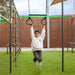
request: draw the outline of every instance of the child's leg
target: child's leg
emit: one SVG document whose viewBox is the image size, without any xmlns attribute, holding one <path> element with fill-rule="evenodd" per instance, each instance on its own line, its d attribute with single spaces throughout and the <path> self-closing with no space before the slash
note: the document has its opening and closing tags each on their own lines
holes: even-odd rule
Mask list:
<svg viewBox="0 0 75 75">
<path fill-rule="evenodd" d="M 38 51 L 39 56 L 39 60 L 38 58 L 39 62 L 42 62 L 42 51 L 40 51 L 42 50 Z"/>
<path fill-rule="evenodd" d="M 39 60 L 39 56 L 38 51 L 33 51 L 34 58 L 33 61 L 35 61 Z"/>
</svg>

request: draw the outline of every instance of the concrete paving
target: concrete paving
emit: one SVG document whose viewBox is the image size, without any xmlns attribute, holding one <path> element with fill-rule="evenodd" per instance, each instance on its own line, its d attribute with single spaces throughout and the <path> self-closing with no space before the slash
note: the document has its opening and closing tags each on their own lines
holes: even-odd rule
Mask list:
<svg viewBox="0 0 75 75">
<path fill-rule="evenodd" d="M 43 48 L 43 51 L 62 51 L 62 48 Z M 32 48 L 24 47 L 23 48 L 22 46 L 21 51 L 32 51 Z M 7 48 L 5 47 L 0 47 L 0 52 L 6 52 L 7 50 Z M 68 48 L 64 48 L 65 51 L 67 51 L 67 49 Z M 68 49 L 70 51 L 73 49 L 71 48 Z M 13 51 L 13 48 L 12 49 Z M 74 49 L 75 51 L 75 48 Z"/>
</svg>

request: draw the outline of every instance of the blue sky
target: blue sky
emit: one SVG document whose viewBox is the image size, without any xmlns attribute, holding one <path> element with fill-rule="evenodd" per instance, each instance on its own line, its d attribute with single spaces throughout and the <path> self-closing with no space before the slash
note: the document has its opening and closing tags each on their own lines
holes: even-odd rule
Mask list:
<svg viewBox="0 0 75 75">
<path fill-rule="evenodd" d="M 45 14 L 46 10 L 45 11 L 46 7 L 46 0 L 30 0 L 30 13 L 33 14 Z M 28 15 L 28 0 L 14 0 L 16 7 L 20 15 Z M 74 11 L 73 5 L 73 3 L 74 5 L 73 0 L 68 0 L 64 2 L 64 14 L 66 15 L 69 14 L 67 15 L 71 14 L 69 15 L 74 14 L 75 14 L 75 9 Z M 53 5 L 49 7 L 49 15 L 61 15 L 61 3 L 60 3 Z M 49 4 L 51 4 L 53 0 L 49 0 Z"/>
</svg>

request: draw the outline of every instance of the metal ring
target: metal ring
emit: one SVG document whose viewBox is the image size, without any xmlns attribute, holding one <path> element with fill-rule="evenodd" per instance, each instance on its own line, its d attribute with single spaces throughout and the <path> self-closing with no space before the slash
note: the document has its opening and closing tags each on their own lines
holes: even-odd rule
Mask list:
<svg viewBox="0 0 75 75">
<path fill-rule="evenodd" d="M 46 25 L 47 24 L 47 20 L 45 16 L 41 21 L 42 26 L 43 25 Z M 43 20 L 46 20 L 46 23 L 43 23 Z"/>
<path fill-rule="evenodd" d="M 28 17 L 27 21 L 26 19 L 26 24 L 28 25 L 32 25 L 33 23 L 33 22 L 31 18 L 32 17 Z M 28 23 L 29 19 L 32 23 Z"/>
</svg>

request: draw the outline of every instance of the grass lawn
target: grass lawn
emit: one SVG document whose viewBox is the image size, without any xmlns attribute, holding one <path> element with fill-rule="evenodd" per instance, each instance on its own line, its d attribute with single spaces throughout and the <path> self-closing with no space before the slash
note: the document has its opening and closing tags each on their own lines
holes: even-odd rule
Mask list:
<svg viewBox="0 0 75 75">
<path fill-rule="evenodd" d="M 17 60 L 17 67 L 15 67 L 15 63 L 14 62 L 12 57 L 12 75 L 75 75 L 75 51 L 73 54 L 70 52 L 66 53 L 68 52 L 65 52 L 65 65 L 64 63 L 65 67 L 64 66 L 65 73 L 62 73 L 62 66 L 61 68 L 62 64 L 62 55 L 61 51 L 46 51 L 44 52 L 43 53 L 43 62 L 42 66 L 35 66 L 32 60 L 33 60 L 33 56 L 32 52 L 22 52 L 20 53 L 22 54 L 18 55 Z M 0 52 L 0 75 L 9 75 L 9 64 L 10 66 L 9 61 L 10 61 L 9 58 L 9 53 L 7 56 L 6 52 Z"/>
</svg>

